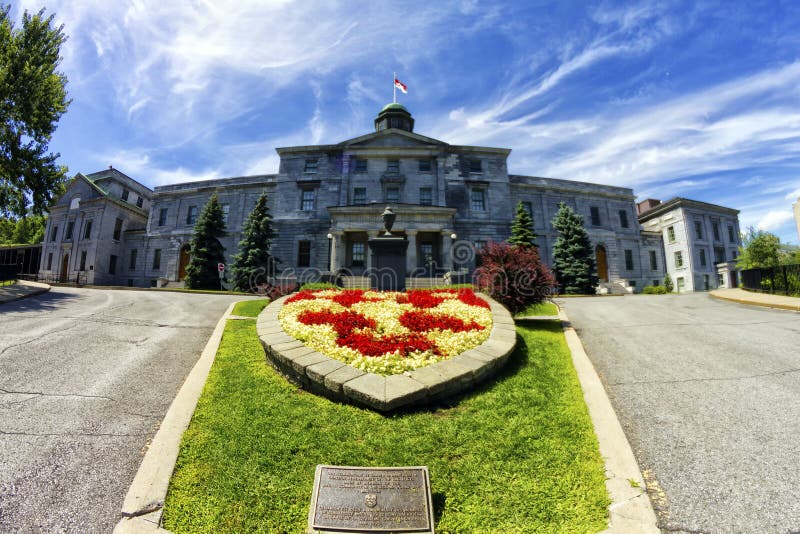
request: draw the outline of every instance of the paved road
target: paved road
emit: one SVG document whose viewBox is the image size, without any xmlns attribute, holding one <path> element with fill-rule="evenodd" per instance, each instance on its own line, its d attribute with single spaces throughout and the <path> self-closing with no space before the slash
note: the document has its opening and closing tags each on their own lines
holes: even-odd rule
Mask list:
<svg viewBox="0 0 800 534">
<path fill-rule="evenodd" d="M 800 314 L 717 301 L 702 293 L 685 295 L 608 297 L 562 299 L 562 303 L 603 381 L 648 482 L 648 490 L 660 517 L 659 527 L 671 532 L 800 532 L 800 499 L 797 486 L 800 475 Z"/>
<path fill-rule="evenodd" d="M 110 532 L 120 516 L 122 501 L 140 463 L 145 447 L 154 434 L 177 391 L 205 345 L 215 325 L 229 303 L 243 297 L 137 291 L 55 288 L 43 295 L 0 305 L 0 532 Z"/>
</svg>

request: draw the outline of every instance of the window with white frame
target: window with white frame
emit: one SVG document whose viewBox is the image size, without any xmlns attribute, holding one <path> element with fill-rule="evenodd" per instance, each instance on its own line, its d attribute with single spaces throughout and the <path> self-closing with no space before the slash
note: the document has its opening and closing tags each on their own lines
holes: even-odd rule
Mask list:
<svg viewBox="0 0 800 534">
<path fill-rule="evenodd" d="M 301 192 L 301 211 L 313 211 L 315 208 L 315 189 L 303 189 Z"/>
<path fill-rule="evenodd" d="M 486 207 L 485 190 L 481 188 L 472 188 L 470 196 L 471 201 L 470 206 L 473 211 L 485 211 Z"/>
<path fill-rule="evenodd" d="M 682 268 L 683 266 L 683 261 L 682 252 L 677 250 L 674 254 L 675 267 L 678 268 Z"/>
<path fill-rule="evenodd" d="M 314 174 L 317 172 L 318 160 L 316 159 L 305 159 L 304 172 L 306 174 Z"/>
</svg>

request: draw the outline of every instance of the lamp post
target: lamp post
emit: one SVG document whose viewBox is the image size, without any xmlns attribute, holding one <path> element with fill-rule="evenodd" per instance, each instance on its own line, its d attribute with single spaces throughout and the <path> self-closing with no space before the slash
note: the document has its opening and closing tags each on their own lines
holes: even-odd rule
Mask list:
<svg viewBox="0 0 800 534">
<path fill-rule="evenodd" d="M 455 256 L 454 252 L 456 240 L 458 236 L 455 232 L 450 234 L 451 244 L 450 252 L 451 266 L 451 274 L 450 278 L 452 284 L 452 280 L 455 272 Z"/>
<path fill-rule="evenodd" d="M 332 244 L 333 234 L 329 232 L 326 237 L 327 237 L 329 246 L 328 247 L 328 263 L 329 271 L 331 274 L 333 270 L 332 267 Z"/>
</svg>

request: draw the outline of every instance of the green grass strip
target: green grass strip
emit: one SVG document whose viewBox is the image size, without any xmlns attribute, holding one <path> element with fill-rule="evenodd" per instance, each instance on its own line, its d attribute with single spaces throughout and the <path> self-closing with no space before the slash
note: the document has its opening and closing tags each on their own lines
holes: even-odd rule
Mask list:
<svg viewBox="0 0 800 534">
<path fill-rule="evenodd" d="M 266 298 L 261 299 L 244 301 L 236 303 L 231 314 L 246 317 L 257 317 L 270 301 Z"/>
<path fill-rule="evenodd" d="M 215 362 L 189 429 L 185 434 L 165 505 L 164 527 L 174 532 L 305 532 L 316 464 L 379 466 L 427 465 L 430 470 L 437 533 L 490 532 L 597 532 L 606 528 L 608 499 L 604 484 L 604 467 L 561 328 L 557 324 L 518 328 L 518 346 L 499 378 L 446 405 L 386 416 L 351 406 L 334 403 L 294 387 L 268 367 L 253 321 L 229 321 Z"/>
<path fill-rule="evenodd" d="M 555 304 L 548 302 L 544 302 L 542 303 L 534 304 L 527 307 L 527 308 L 516 314 L 518 317 L 529 316 L 558 316 L 558 309 Z"/>
</svg>

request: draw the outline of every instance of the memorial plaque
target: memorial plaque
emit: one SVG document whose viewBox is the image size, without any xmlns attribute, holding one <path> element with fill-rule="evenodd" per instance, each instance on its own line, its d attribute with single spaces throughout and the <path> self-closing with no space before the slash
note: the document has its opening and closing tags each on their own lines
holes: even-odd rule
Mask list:
<svg viewBox="0 0 800 534">
<path fill-rule="evenodd" d="M 428 467 L 392 467 L 382 468 L 318 465 L 316 471 L 309 520 L 309 532 L 398 532 L 433 533 L 433 516 Z"/>
</svg>

